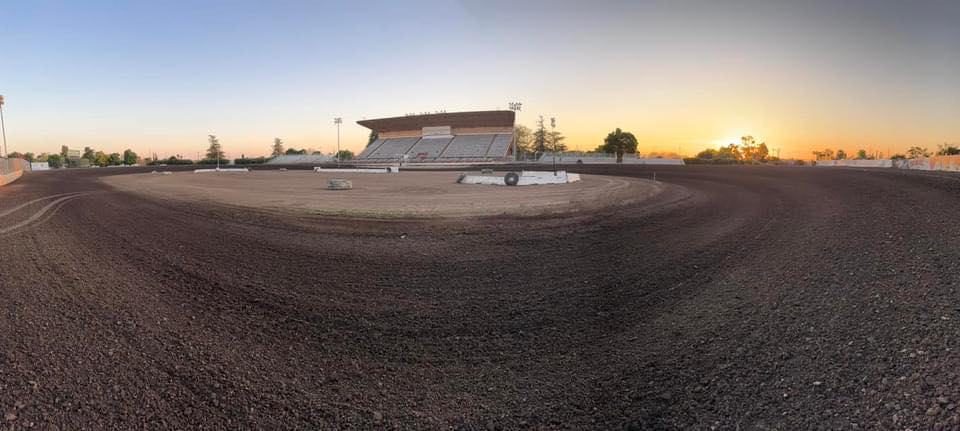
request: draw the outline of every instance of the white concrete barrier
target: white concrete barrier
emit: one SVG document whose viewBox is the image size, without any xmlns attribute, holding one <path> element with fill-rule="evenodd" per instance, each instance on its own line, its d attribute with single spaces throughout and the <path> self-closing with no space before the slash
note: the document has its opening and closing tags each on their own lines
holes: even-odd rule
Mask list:
<svg viewBox="0 0 960 431">
<path fill-rule="evenodd" d="M 557 171 L 555 175 L 553 171 L 523 171 L 520 175 L 516 186 L 542 185 L 551 184 L 565 184 L 581 181 L 580 175 L 575 173 L 568 173 L 565 171 Z M 465 184 L 494 185 L 503 186 L 507 185 L 505 180 L 506 172 L 499 175 L 465 175 L 459 182 Z"/>
<path fill-rule="evenodd" d="M 556 154 L 556 162 L 559 164 L 618 164 L 615 154 L 595 153 L 588 153 L 568 152 Z M 674 159 L 666 158 L 644 158 L 629 154 L 625 154 L 619 164 L 644 165 L 685 165 L 684 161 L 679 158 Z M 552 164 L 554 161 L 554 153 L 546 152 L 535 162 L 541 164 Z"/>
<path fill-rule="evenodd" d="M 30 166 L 31 171 L 45 171 L 50 169 L 49 164 L 48 162 L 32 162 L 31 161 Z"/>
<path fill-rule="evenodd" d="M 889 168 L 893 167 L 893 161 L 888 159 L 886 160 L 869 160 L 847 159 L 845 160 L 819 160 L 815 162 L 816 166 L 825 167 L 849 167 L 872 168 Z"/>
<path fill-rule="evenodd" d="M 322 173 L 372 173 L 376 174 L 395 173 L 399 173 L 401 169 L 397 166 L 388 166 L 390 167 L 376 168 L 329 168 L 315 167 L 313 172 Z"/>
<path fill-rule="evenodd" d="M 24 171 L 30 169 L 30 164 L 26 160 L 17 158 L 7 159 L 9 158 L 0 158 L 0 186 L 8 184 L 18 179 L 23 175 Z"/>
<path fill-rule="evenodd" d="M 0 174 L 0 186 L 2 186 L 13 182 L 18 179 L 22 176 L 22 171 L 17 171 L 10 173 L 4 174 Z"/>
<path fill-rule="evenodd" d="M 249 172 L 249 168 L 215 168 L 211 169 L 196 169 L 192 172 L 197 173 L 207 173 L 226 172 L 230 173 L 243 172 Z"/>
<path fill-rule="evenodd" d="M 924 158 L 910 159 L 900 161 L 896 166 L 903 169 L 931 171 L 941 171 L 960 172 L 960 155 L 955 155 L 951 156 L 936 156 Z"/>
</svg>

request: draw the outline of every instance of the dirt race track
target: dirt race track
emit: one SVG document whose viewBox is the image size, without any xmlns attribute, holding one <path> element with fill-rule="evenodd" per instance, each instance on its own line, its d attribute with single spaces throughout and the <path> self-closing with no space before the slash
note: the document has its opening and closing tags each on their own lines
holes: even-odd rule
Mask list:
<svg viewBox="0 0 960 431">
<path fill-rule="evenodd" d="M 261 211 L 374 218 L 451 217 L 505 215 L 528 216 L 576 212 L 643 201 L 660 192 L 665 187 L 648 180 L 621 177 L 584 175 L 582 181 L 564 185 L 505 187 L 456 183 L 459 173 L 455 171 L 431 172 L 402 171 L 398 174 L 343 173 L 317 173 L 305 170 L 295 171 L 262 170 L 246 173 L 227 172 L 209 173 L 176 172 L 170 175 L 153 174 L 113 175 L 102 179 L 118 189 L 160 198 L 193 202 L 205 202 L 228 206 L 251 208 Z M 350 180 L 353 186 L 352 190 L 326 190 L 327 182 L 335 178 Z"/>
<path fill-rule="evenodd" d="M 116 191 L 97 178 L 125 170 L 89 170 L 31 174 L 0 192 L 0 429 L 292 429 L 451 428 L 474 429 L 957 429 L 960 415 L 960 176 L 826 168 L 585 166 L 571 171 L 657 178 L 688 192 L 684 199 L 668 192 L 637 205 L 562 217 L 371 221 L 259 213 L 229 207 L 154 199 Z"/>
</svg>

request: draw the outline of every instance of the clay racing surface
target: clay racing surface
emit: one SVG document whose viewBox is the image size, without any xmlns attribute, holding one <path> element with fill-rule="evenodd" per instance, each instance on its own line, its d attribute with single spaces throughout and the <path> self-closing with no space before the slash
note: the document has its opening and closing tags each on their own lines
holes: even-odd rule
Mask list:
<svg viewBox="0 0 960 431">
<path fill-rule="evenodd" d="M 642 201 L 662 191 L 664 187 L 648 180 L 588 175 L 579 182 L 572 184 L 513 187 L 456 184 L 457 172 L 420 172 L 406 171 L 396 174 L 344 173 L 317 173 L 306 171 L 259 170 L 248 173 L 202 173 L 178 172 L 171 175 L 143 174 L 110 176 L 103 180 L 119 189 L 168 199 L 255 208 L 259 210 L 291 211 L 312 214 L 386 218 L 405 217 L 450 217 L 504 215 L 534 215 L 575 212 Z M 334 178 L 350 180 L 353 190 L 327 190 L 327 181 Z"/>
<path fill-rule="evenodd" d="M 120 192 L 98 179 L 119 169 L 34 173 L 0 190 L 0 229 L 0 261 L 0 428 L 77 429 L 287 429 L 456 428 L 467 429 L 931 429 L 957 426 L 960 395 L 960 223 L 960 180 L 954 175 L 819 168 L 656 166 L 657 179 L 690 192 L 678 201 L 665 192 L 641 203 L 564 216 L 365 220 L 262 212 Z M 650 178 L 654 167 L 569 167 L 576 172 Z"/>
</svg>

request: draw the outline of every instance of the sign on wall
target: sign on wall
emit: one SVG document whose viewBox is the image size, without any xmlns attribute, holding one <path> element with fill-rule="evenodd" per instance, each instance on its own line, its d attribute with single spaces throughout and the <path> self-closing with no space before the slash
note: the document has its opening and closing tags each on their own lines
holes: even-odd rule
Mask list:
<svg viewBox="0 0 960 431">
<path fill-rule="evenodd" d="M 422 127 L 422 136 L 435 136 L 439 135 L 444 136 L 448 136 L 452 134 L 451 126 L 434 126 L 430 127 Z"/>
</svg>

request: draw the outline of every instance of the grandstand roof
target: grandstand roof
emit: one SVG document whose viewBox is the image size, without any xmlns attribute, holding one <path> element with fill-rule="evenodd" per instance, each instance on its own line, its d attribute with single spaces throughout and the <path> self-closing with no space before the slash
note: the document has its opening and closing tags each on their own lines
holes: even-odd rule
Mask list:
<svg viewBox="0 0 960 431">
<path fill-rule="evenodd" d="M 379 132 L 419 130 L 424 127 L 449 126 L 456 128 L 479 127 L 503 127 L 510 128 L 514 127 L 515 112 L 507 110 L 495 110 L 493 111 L 481 111 L 459 112 L 416 115 L 356 121 L 360 125 Z"/>
</svg>

